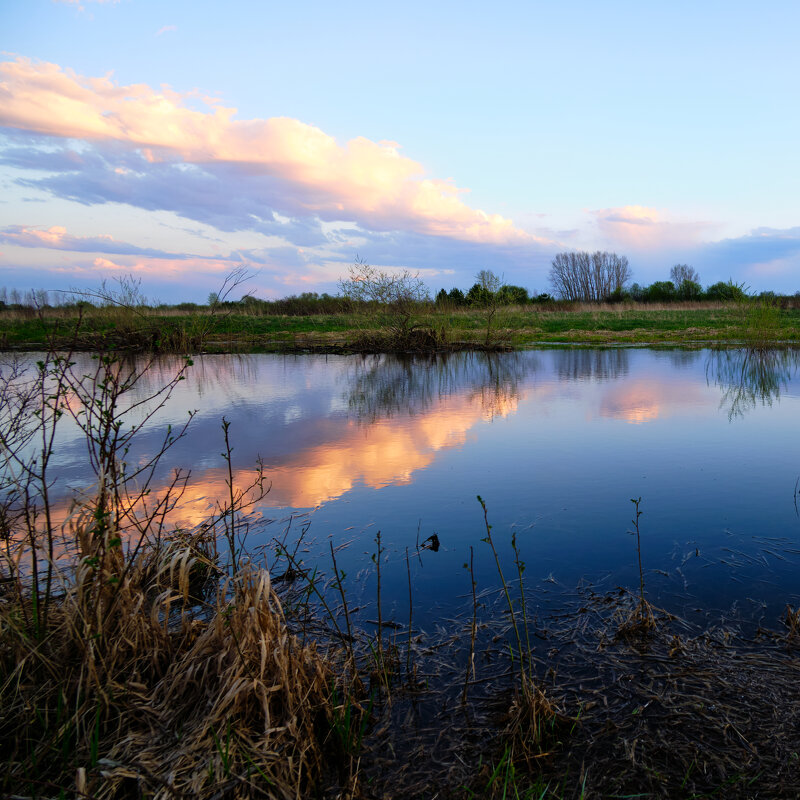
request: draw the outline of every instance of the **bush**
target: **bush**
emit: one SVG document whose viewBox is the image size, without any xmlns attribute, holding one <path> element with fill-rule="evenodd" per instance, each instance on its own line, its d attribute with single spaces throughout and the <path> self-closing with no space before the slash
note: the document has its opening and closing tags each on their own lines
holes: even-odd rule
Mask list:
<svg viewBox="0 0 800 800">
<path fill-rule="evenodd" d="M 489 305 L 492 299 L 492 293 L 480 284 L 476 282 L 468 291 L 466 297 L 466 303 L 471 306 L 485 306 Z"/>
<path fill-rule="evenodd" d="M 630 300 L 631 298 L 631 292 L 623 287 L 619 287 L 607 298 L 608 302 L 613 303 L 618 303 Z"/>
<path fill-rule="evenodd" d="M 513 285 L 503 285 L 498 292 L 498 300 L 501 304 L 508 305 L 523 305 L 529 303 L 530 299 L 526 288 Z"/>
<path fill-rule="evenodd" d="M 695 281 L 686 279 L 679 284 L 676 293 L 677 299 L 686 301 L 695 300 L 699 300 L 703 298 L 704 293 L 701 285 Z"/>
<path fill-rule="evenodd" d="M 464 292 L 457 288 L 452 288 L 448 294 L 448 299 L 450 303 L 457 307 L 461 307 L 466 305 L 467 301 Z"/>
<path fill-rule="evenodd" d="M 674 284 L 670 281 L 657 281 L 652 284 L 646 289 L 644 298 L 646 302 L 671 302 L 675 300 L 677 295 Z"/>
<path fill-rule="evenodd" d="M 708 300 L 723 301 L 735 301 L 739 302 L 745 300 L 747 297 L 743 284 L 736 284 L 730 279 L 726 282 L 720 281 L 708 287 L 706 291 L 706 296 Z"/>
</svg>

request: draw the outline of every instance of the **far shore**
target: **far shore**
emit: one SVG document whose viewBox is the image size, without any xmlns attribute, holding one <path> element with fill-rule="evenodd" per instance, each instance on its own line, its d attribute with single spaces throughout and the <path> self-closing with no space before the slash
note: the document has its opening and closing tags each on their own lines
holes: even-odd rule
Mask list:
<svg viewBox="0 0 800 800">
<path fill-rule="evenodd" d="M 80 319 L 74 309 L 46 309 L 42 312 L 11 310 L 0 312 L 0 349 L 16 351 L 61 348 L 89 351 L 110 349 L 146 352 L 184 353 L 217 352 L 430 352 L 460 350 L 504 350 L 556 345 L 709 347 L 714 346 L 800 346 L 800 309 L 752 303 L 608 304 L 564 304 L 516 306 L 490 310 L 481 308 L 455 309 L 422 306 L 407 320 L 398 320 L 388 308 L 373 308 L 350 313 L 296 315 L 264 315 L 245 313 L 234 305 L 221 311 L 201 310 L 182 312 L 170 309 L 121 310 L 113 307 L 83 310 Z"/>
</svg>

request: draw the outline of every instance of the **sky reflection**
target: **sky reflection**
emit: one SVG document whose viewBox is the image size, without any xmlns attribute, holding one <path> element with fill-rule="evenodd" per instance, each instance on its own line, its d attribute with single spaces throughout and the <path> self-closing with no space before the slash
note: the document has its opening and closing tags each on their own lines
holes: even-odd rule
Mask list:
<svg viewBox="0 0 800 800">
<path fill-rule="evenodd" d="M 341 554 L 342 568 L 358 572 L 378 528 L 388 552 L 398 557 L 435 531 L 443 546 L 416 579 L 432 597 L 464 590 L 457 580 L 469 546 L 480 547 L 482 518 L 474 496 L 484 496 L 504 551 L 509 531 L 516 530 L 534 581 L 636 581 L 630 538 L 630 498 L 642 496 L 643 552 L 655 593 L 679 599 L 685 607 L 745 600 L 731 580 L 730 553 L 735 551 L 742 586 L 775 595 L 775 604 L 786 604 L 794 585 L 794 552 L 800 553 L 800 525 L 792 491 L 800 471 L 794 443 L 800 434 L 796 352 L 752 351 L 554 350 L 501 354 L 459 354 L 422 358 L 264 355 L 203 357 L 131 449 L 128 463 L 141 464 L 158 448 L 167 427 L 185 421 L 190 410 L 197 410 L 186 437 L 175 443 L 154 479 L 151 505 L 163 494 L 177 468 L 191 471 L 186 490 L 169 523 L 187 528 L 203 523 L 227 494 L 221 418 L 230 421 L 234 488 L 250 487 L 261 457 L 270 491 L 256 503 L 250 543 L 258 547 L 279 533 L 291 516 L 303 514 L 317 537 L 356 544 Z M 91 492 L 95 482 L 79 432 L 67 423 L 60 431 L 53 465 L 58 477 L 51 491 L 66 517 L 73 492 Z M 142 395 L 159 386 L 178 364 L 165 360 L 150 371 L 140 387 Z M 491 582 L 487 564 L 478 564 L 479 581 Z M 761 545 L 783 553 L 776 562 Z"/>
</svg>

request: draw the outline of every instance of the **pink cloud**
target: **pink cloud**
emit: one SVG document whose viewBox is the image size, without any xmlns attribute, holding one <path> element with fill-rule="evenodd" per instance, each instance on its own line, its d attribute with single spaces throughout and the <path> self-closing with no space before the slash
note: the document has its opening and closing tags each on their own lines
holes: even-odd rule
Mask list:
<svg viewBox="0 0 800 800">
<path fill-rule="evenodd" d="M 169 258 L 139 258 L 122 256 L 115 259 L 96 257 L 91 261 L 91 265 L 75 265 L 74 271 L 101 276 L 103 272 L 123 272 L 151 277 L 161 280 L 174 280 L 179 279 L 185 282 L 189 278 L 210 277 L 220 278 L 231 271 L 231 261 L 222 259 L 204 258 L 173 259 Z"/>
<path fill-rule="evenodd" d="M 715 225 L 707 222 L 685 222 L 672 219 L 657 209 L 638 205 L 628 205 L 621 207 L 601 209 L 589 212 L 595 219 L 596 224 L 601 233 L 607 240 L 615 245 L 642 250 L 651 250 L 674 246 L 683 247 L 697 243 Z"/>
<path fill-rule="evenodd" d="M 55 226 L 45 229 L 33 226 L 13 225 L 0 229 L 0 243 L 29 248 L 41 248 L 80 252 L 97 252 L 111 254 L 137 255 L 142 256 L 176 258 L 185 256 L 162 251 L 152 248 L 141 247 L 120 241 L 107 234 L 101 234 L 90 237 L 76 236 L 68 233 L 64 226 Z"/>
<path fill-rule="evenodd" d="M 22 246 L 37 246 L 60 249 L 66 234 L 66 228 L 59 226 L 54 226 L 46 230 L 36 228 L 16 227 L 13 230 L 0 233 L 5 242 Z"/>
<path fill-rule="evenodd" d="M 229 163 L 250 175 L 271 175 L 294 187 L 306 213 L 360 219 L 382 229 L 399 229 L 481 243 L 502 244 L 523 244 L 543 241 L 515 227 L 510 219 L 468 207 L 462 198 L 465 192 L 450 181 L 426 177 L 422 165 L 400 153 L 397 143 L 357 137 L 342 145 L 319 128 L 288 117 L 235 121 L 236 110 L 205 99 L 208 110 L 196 111 L 185 105 L 189 94 L 181 94 L 164 87 L 157 91 L 144 84 L 119 86 L 108 76 L 98 78 L 84 77 L 57 65 L 21 58 L 0 64 L 0 124 L 41 134 L 101 142 L 122 142 L 140 151 L 151 162 L 178 157 L 194 164 Z"/>
<path fill-rule="evenodd" d="M 122 265 L 118 264 L 107 258 L 97 257 L 92 262 L 94 267 L 101 269 L 123 270 L 127 268 Z"/>
</svg>

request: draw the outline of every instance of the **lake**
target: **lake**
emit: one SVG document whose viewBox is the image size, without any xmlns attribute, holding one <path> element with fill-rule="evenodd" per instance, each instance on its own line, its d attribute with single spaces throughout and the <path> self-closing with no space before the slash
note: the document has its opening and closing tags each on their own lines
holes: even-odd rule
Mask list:
<svg viewBox="0 0 800 800">
<path fill-rule="evenodd" d="M 655 604 L 687 617 L 730 616 L 775 627 L 787 603 L 798 603 L 800 436 L 800 388 L 797 351 L 617 349 L 554 349 L 492 354 L 468 353 L 429 356 L 219 355 L 199 357 L 168 403 L 141 434 L 127 457 L 130 464 L 143 463 L 171 426 L 183 425 L 190 410 L 197 410 L 186 436 L 175 444 L 156 479 L 163 484 L 174 467 L 191 469 L 190 483 L 173 521 L 186 527 L 200 523 L 227 490 L 221 418 L 229 420 L 234 482 L 245 487 L 261 457 L 271 489 L 256 505 L 246 546 L 254 559 L 289 527 L 289 541 L 307 527 L 300 553 L 305 562 L 329 569 L 329 540 L 340 548 L 337 558 L 354 601 L 373 597 L 375 537 L 379 530 L 385 552 L 383 587 L 386 618 L 407 619 L 407 548 L 419 625 L 432 625 L 469 607 L 470 580 L 464 568 L 473 547 L 478 590 L 499 584 L 477 495 L 483 497 L 507 575 L 514 571 L 510 541 L 514 532 L 526 565 L 525 582 L 539 614 L 554 610 L 578 585 L 605 592 L 619 586 L 636 589 L 639 581 L 631 499 L 640 497 L 642 556 L 648 595 Z M 74 425 L 67 424 L 59 434 L 53 463 L 58 476 L 53 492 L 62 498 L 92 483 L 85 444 Z M 177 363 L 168 359 L 154 366 L 136 389 L 141 397 L 165 380 Z M 417 549 L 436 533 L 439 550 Z"/>
</svg>

